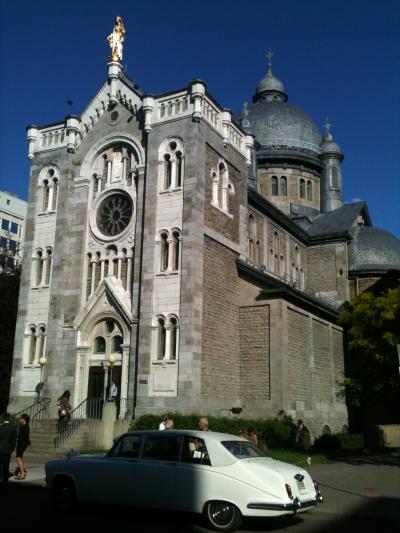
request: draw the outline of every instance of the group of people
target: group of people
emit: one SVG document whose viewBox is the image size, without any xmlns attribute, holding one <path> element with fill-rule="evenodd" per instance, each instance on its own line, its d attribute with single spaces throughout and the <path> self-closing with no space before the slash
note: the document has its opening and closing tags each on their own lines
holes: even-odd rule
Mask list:
<svg viewBox="0 0 400 533">
<path fill-rule="evenodd" d="M 165 414 L 166 415 L 162 415 L 158 430 L 169 430 L 174 428 L 174 426 L 173 419 L 169 417 L 169 416 Z M 207 418 L 203 417 L 198 421 L 198 426 L 201 431 L 208 431 L 209 429 L 209 423 Z"/>
<path fill-rule="evenodd" d="M 26 449 L 30 444 L 30 425 L 29 427 L 30 417 L 26 414 L 22 414 L 18 419 L 18 429 L 9 413 L 6 413 L 0 417 L 0 466 L 1 486 L 3 490 L 6 490 L 9 479 L 12 475 L 9 470 L 12 452 L 16 449 L 16 460 L 17 466 L 15 470 L 15 476 L 17 480 L 22 480 L 26 478 L 26 470 L 23 461 L 23 456 Z"/>
</svg>

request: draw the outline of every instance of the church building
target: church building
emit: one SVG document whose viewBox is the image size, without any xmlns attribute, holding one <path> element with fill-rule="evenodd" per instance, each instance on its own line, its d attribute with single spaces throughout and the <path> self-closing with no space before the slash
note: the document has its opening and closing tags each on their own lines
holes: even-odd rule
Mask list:
<svg viewBox="0 0 400 533">
<path fill-rule="evenodd" d="M 31 171 L 20 297 L 9 409 L 32 404 L 38 382 L 43 382 L 43 395 L 54 400 L 68 388 L 73 406 L 106 396 L 112 375 L 117 385 L 121 417 L 170 411 L 228 416 L 239 412 L 246 417 L 273 417 L 283 410 L 296 420 L 301 418 L 315 437 L 328 425 L 333 433 L 347 424 L 347 412 L 340 385 L 344 377 L 343 332 L 336 322 L 341 305 L 381 277 L 400 270 L 400 241 L 386 231 L 374 228 L 365 202 L 342 204 L 342 153 L 327 124 L 325 134 L 304 111 L 290 104 L 283 84 L 272 74 L 270 58 L 267 72 L 256 88 L 251 107 L 246 105 L 237 119 L 210 94 L 204 81 L 195 79 L 185 87 L 156 95 L 144 93 L 122 69 L 122 44 L 125 32 L 119 18 L 109 39 L 113 51 L 108 63 L 108 77 L 83 112 L 51 124 L 27 126 Z"/>
</svg>

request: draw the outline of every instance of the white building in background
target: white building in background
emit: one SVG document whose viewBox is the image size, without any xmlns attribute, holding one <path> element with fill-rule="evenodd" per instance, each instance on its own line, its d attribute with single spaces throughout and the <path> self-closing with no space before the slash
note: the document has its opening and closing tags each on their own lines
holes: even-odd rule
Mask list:
<svg viewBox="0 0 400 533">
<path fill-rule="evenodd" d="M 0 191 L 0 253 L 8 253 L 16 258 L 18 263 L 22 260 L 23 252 L 23 247 L 25 228 L 25 223 L 27 211 L 27 202 L 22 200 L 12 193 L 4 191 Z"/>
</svg>

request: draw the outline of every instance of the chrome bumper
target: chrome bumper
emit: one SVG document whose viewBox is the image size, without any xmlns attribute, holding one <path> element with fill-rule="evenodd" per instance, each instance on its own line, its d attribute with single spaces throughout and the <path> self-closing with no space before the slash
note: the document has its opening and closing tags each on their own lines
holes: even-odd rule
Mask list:
<svg viewBox="0 0 400 533">
<path fill-rule="evenodd" d="M 249 503 L 246 508 L 253 509 L 267 510 L 286 511 L 291 511 L 295 513 L 299 510 L 302 509 L 310 508 L 317 505 L 319 503 L 323 503 L 324 499 L 319 490 L 318 492 L 317 490 L 315 498 L 310 500 L 300 501 L 298 497 L 295 497 L 293 501 L 289 503 L 284 504 L 268 503 Z"/>
</svg>

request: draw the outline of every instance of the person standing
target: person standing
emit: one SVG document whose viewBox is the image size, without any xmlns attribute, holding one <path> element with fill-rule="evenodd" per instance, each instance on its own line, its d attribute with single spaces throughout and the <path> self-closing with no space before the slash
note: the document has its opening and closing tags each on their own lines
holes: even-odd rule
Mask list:
<svg viewBox="0 0 400 533">
<path fill-rule="evenodd" d="M 168 416 L 164 414 L 165 415 L 162 415 L 160 424 L 159 425 L 159 430 L 165 430 L 166 428 L 166 422 L 168 418 Z"/>
<path fill-rule="evenodd" d="M 17 434 L 17 430 L 15 426 L 11 421 L 11 417 L 9 413 L 5 413 L 3 416 L 3 422 L 0 426 L 0 471 L 2 479 L 2 488 L 4 491 L 7 489 L 9 477 L 9 468 L 11 455 L 16 445 Z"/>
<path fill-rule="evenodd" d="M 19 472 L 17 478 L 18 480 L 22 480 L 26 478 L 26 470 L 23 461 L 23 455 L 26 449 L 30 444 L 30 428 L 29 424 L 30 418 L 28 414 L 22 414 L 19 420 L 19 427 L 17 439 L 16 452 L 16 459 L 17 465 Z"/>
<path fill-rule="evenodd" d="M 70 391 L 66 390 L 58 400 L 58 414 L 59 418 L 58 423 L 58 433 L 61 433 L 61 430 L 66 427 L 70 418 L 71 407 L 70 400 Z"/>
<path fill-rule="evenodd" d="M 209 431 L 209 423 L 207 418 L 205 417 L 201 417 L 198 424 L 200 430 L 203 431 Z"/>
</svg>

